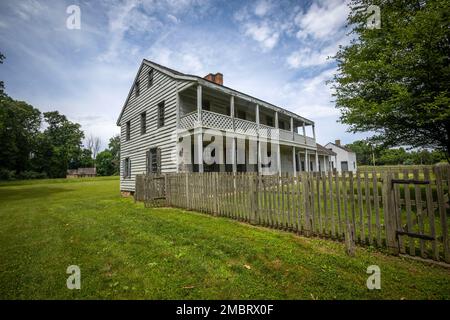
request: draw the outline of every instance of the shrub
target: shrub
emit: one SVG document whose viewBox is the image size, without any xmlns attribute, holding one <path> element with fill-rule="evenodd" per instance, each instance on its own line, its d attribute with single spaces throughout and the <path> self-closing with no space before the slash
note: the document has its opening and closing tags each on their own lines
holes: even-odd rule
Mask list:
<svg viewBox="0 0 450 320">
<path fill-rule="evenodd" d="M 11 180 L 15 180 L 16 176 L 15 171 L 2 168 L 1 170 L 0 168 L 0 180 L 4 180 L 8 181 Z"/>
<path fill-rule="evenodd" d="M 47 178 L 47 174 L 44 172 L 26 171 L 20 172 L 17 176 L 18 179 L 22 179 L 26 180 L 33 179 L 43 179 Z"/>
</svg>

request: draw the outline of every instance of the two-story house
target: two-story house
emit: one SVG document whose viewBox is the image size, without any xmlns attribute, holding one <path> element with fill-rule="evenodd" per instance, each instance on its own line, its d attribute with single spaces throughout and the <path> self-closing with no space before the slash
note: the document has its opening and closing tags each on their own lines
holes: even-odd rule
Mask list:
<svg viewBox="0 0 450 320">
<path fill-rule="evenodd" d="M 274 173 L 288 172 L 295 174 L 300 171 L 324 171 L 331 170 L 330 160 L 334 153 L 316 143 L 314 122 L 292 112 L 223 85 L 223 77 L 221 73 L 209 74 L 205 77 L 185 74 L 147 60 L 143 60 L 116 124 L 121 127 L 121 148 L 120 189 L 125 192 L 134 192 L 136 175 L 146 173 L 195 172 L 217 171 L 226 172 L 266 172 L 269 166 Z M 208 154 L 208 145 L 215 144 L 215 149 Z M 210 158 L 216 159 L 215 163 L 207 162 Z"/>
</svg>

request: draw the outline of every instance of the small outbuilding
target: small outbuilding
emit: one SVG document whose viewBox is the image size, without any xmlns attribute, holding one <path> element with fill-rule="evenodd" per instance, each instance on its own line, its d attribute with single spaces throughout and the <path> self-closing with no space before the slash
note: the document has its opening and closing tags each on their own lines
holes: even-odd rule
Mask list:
<svg viewBox="0 0 450 320">
<path fill-rule="evenodd" d="M 334 158 L 332 157 L 331 163 L 332 169 L 340 173 L 346 171 L 351 171 L 356 173 L 357 169 L 356 153 L 350 149 L 342 145 L 340 140 L 335 140 L 335 143 L 328 142 L 324 147 L 332 151 L 336 154 Z"/>
<path fill-rule="evenodd" d="M 96 175 L 96 168 L 79 168 L 77 169 L 71 169 L 67 170 L 66 178 L 72 178 L 91 177 L 95 177 Z"/>
</svg>

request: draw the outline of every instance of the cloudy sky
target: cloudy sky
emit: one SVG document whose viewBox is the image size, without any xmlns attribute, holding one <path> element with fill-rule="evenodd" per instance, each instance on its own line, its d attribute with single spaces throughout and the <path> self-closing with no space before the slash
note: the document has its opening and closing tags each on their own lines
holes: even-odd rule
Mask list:
<svg viewBox="0 0 450 320">
<path fill-rule="evenodd" d="M 324 83 L 335 73 L 336 64 L 327 58 L 335 53 L 339 45 L 348 43 L 346 24 L 348 8 L 345 0 L 286 1 L 268 0 L 246 1 L 216 0 L 101 0 L 91 1 L 61 0 L 1 0 L 0 5 L 0 50 L 6 57 L 5 63 L 0 66 L 0 79 L 5 81 L 7 93 L 14 98 L 26 101 L 43 111 L 58 110 L 74 121 L 81 123 L 86 134 L 92 134 L 102 137 L 104 147 L 108 139 L 119 131 L 115 123 L 142 59 L 146 58 L 183 72 L 203 76 L 210 72 L 223 72 L 225 85 L 293 111 L 316 122 L 318 143 L 325 143 L 340 137 L 346 144 L 364 136 L 346 133 L 346 126 L 338 123 L 339 111 L 333 107 L 330 87 Z M 67 9 L 71 5 L 79 5 L 81 12 L 81 30 L 73 30 L 66 28 Z"/>
</svg>

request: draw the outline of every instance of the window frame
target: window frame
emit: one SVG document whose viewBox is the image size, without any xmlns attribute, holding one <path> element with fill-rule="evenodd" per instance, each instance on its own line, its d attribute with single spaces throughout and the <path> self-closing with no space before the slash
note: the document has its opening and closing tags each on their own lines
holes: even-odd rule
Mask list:
<svg viewBox="0 0 450 320">
<path fill-rule="evenodd" d="M 135 97 L 139 97 L 140 93 L 140 82 L 138 79 L 135 83 Z"/>
<path fill-rule="evenodd" d="M 159 128 L 164 127 L 165 123 L 165 101 L 161 101 L 163 102 L 158 103 L 157 108 L 158 106 L 157 113 L 157 128 Z"/>
<path fill-rule="evenodd" d="M 147 115 L 146 111 L 145 111 L 140 114 L 140 134 L 142 135 L 147 133 Z"/>
<path fill-rule="evenodd" d="M 148 71 L 147 76 L 147 86 L 148 88 L 152 86 L 153 84 L 154 71 L 153 71 L 154 69 L 152 68 Z"/>
<path fill-rule="evenodd" d="M 125 135 L 125 141 L 130 141 L 131 139 L 131 120 L 130 120 L 126 122 Z"/>
<path fill-rule="evenodd" d="M 123 178 L 130 178 L 131 176 L 131 161 L 130 157 L 126 157 L 125 159 L 124 157 L 123 168 Z"/>
<path fill-rule="evenodd" d="M 160 174 L 161 172 L 161 148 L 159 147 L 151 147 L 146 153 L 146 170 L 147 174 Z"/>
</svg>

